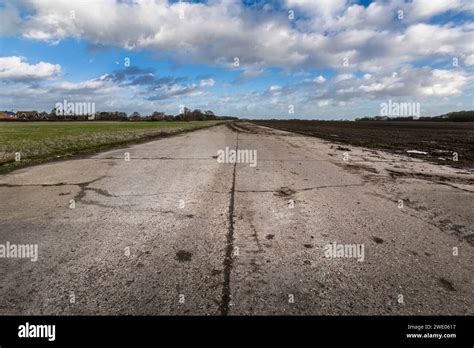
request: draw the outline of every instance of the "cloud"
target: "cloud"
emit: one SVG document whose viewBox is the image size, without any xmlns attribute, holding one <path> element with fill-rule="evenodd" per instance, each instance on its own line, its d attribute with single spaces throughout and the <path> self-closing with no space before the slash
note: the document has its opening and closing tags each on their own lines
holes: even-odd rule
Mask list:
<svg viewBox="0 0 474 348">
<path fill-rule="evenodd" d="M 375 75 L 366 74 L 360 78 L 342 79 L 336 77 L 332 82 L 331 86 L 321 95 L 321 98 L 330 98 L 347 101 L 356 98 L 362 99 L 367 98 L 374 99 L 392 97 L 418 98 L 433 97 L 449 97 L 461 95 L 463 90 L 474 79 L 466 71 L 459 69 L 433 69 L 429 67 L 416 68 L 408 65 L 402 67 L 398 73 L 383 73 Z"/>
<path fill-rule="evenodd" d="M 334 79 L 335 82 L 338 82 L 351 79 L 355 76 L 352 74 L 339 74 L 341 75 L 337 75 Z"/>
<path fill-rule="evenodd" d="M 21 24 L 21 19 L 19 16 L 19 10 L 15 7 L 13 3 L 6 3 L 2 9 L 0 9 L 0 35 L 4 36 L 8 35 L 12 35 L 17 32 L 18 28 Z"/>
<path fill-rule="evenodd" d="M 318 101 L 318 107 L 324 107 L 329 105 L 329 100 L 322 100 Z"/>
<path fill-rule="evenodd" d="M 422 0 L 413 0 L 412 5 L 410 9 L 413 13 L 412 17 L 418 19 L 422 19 L 429 18 L 448 11 L 460 9 L 467 8 L 468 3 L 458 0 L 448 0 L 450 1 L 442 0 L 428 0 L 430 1 Z"/>
<path fill-rule="evenodd" d="M 71 82 L 60 82 L 53 84 L 53 89 L 58 90 L 70 93 L 70 92 L 81 93 L 79 92 L 86 93 L 97 92 L 103 89 L 108 86 L 112 86 L 111 83 L 103 79 L 97 79 L 93 80 L 88 80 L 80 82 L 75 83 Z"/>
<path fill-rule="evenodd" d="M 130 78 L 133 78 L 137 76 L 153 76 L 153 72 L 154 70 L 150 68 L 142 68 L 134 66 L 129 66 L 124 69 L 120 70 L 118 70 L 110 74 L 106 74 L 105 78 L 111 80 L 115 82 L 122 82 Z"/>
<path fill-rule="evenodd" d="M 199 86 L 202 87 L 210 87 L 214 86 L 215 82 L 212 78 L 208 79 L 205 79 L 200 81 Z"/>
<path fill-rule="evenodd" d="M 319 76 L 313 79 L 313 81 L 320 84 L 325 82 L 326 81 L 326 77 L 325 79 L 322 75 L 319 75 Z"/>
<path fill-rule="evenodd" d="M 253 79 L 261 75 L 265 72 L 265 69 L 263 68 L 258 64 L 252 64 L 252 65 L 244 67 L 242 72 L 238 77 L 234 79 L 233 83 L 243 83 Z"/>
<path fill-rule="evenodd" d="M 363 68 L 385 66 L 401 66 L 427 54 L 441 56 L 456 54 L 459 58 L 471 61 L 472 49 L 468 44 L 473 34 L 473 28 L 468 26 L 454 28 L 450 25 L 420 24 L 419 22 L 447 12 L 464 13 L 470 14 L 474 7 L 470 0 L 417 0 L 410 2 L 399 0 L 377 1 L 365 7 L 348 0 L 286 0 L 282 6 L 297 11 L 298 19 L 293 21 L 289 20 L 286 11 L 257 11 L 244 6 L 237 0 L 216 0 L 203 3 L 156 1 L 124 1 L 104 0 L 82 4 L 64 0 L 27 2 L 23 3 L 33 15 L 24 18 L 15 26 L 22 36 L 29 39 L 55 42 L 69 38 L 81 38 L 94 45 L 132 50 L 150 49 L 157 57 L 171 57 L 179 63 L 202 63 L 227 67 L 231 67 L 235 57 L 239 59 L 243 74 L 234 82 L 245 82 L 261 74 L 269 67 L 294 68 L 325 68 L 342 69 L 342 59 L 348 58 L 354 68 Z M 397 17 L 397 13 L 401 8 L 406 16 L 401 21 Z M 11 5 L 2 11 L 14 12 Z M 418 42 L 426 36 L 430 39 Z"/>
<path fill-rule="evenodd" d="M 177 76 L 156 76 L 154 68 L 141 68 L 139 67 L 131 66 L 124 69 L 115 71 L 109 74 L 105 74 L 99 79 L 109 81 L 121 86 L 134 86 L 139 87 L 141 86 L 146 87 L 146 90 L 151 91 L 155 90 L 156 88 L 171 85 L 175 85 L 187 80 L 187 77 Z M 212 86 L 214 83 L 214 79 L 201 80 L 203 87 Z"/>
<path fill-rule="evenodd" d="M 398 73 L 389 72 L 382 72 L 374 74 L 365 74 L 358 76 L 351 74 L 344 74 L 338 75 L 322 84 L 315 84 L 313 80 L 305 80 L 285 85 L 273 85 L 258 95 L 257 100 L 263 105 L 281 104 L 281 113 L 289 104 L 303 106 L 309 110 L 316 105 L 320 107 L 349 106 L 355 102 L 359 105 L 379 100 L 386 100 L 390 98 L 400 98 L 404 100 L 414 99 L 430 104 L 432 99 L 449 98 L 461 96 L 464 90 L 473 82 L 474 78 L 465 71 L 457 68 L 447 69 L 433 69 L 429 67 L 423 67 L 419 68 L 408 65 L 401 67 Z M 252 98 L 245 97 L 246 102 Z"/>
<path fill-rule="evenodd" d="M 153 87 L 146 91 L 146 93 L 142 93 L 147 100 L 161 100 L 173 98 L 178 97 L 194 97 L 202 95 L 204 90 L 209 87 L 214 86 L 215 82 L 213 79 L 204 79 L 199 81 L 199 83 L 182 84 L 178 83 L 174 83 L 163 85 Z"/>
<path fill-rule="evenodd" d="M 100 77 L 77 82 L 53 80 L 53 81 L 43 79 L 33 80 L 29 74 L 27 78 L 7 79 L 0 79 L 0 101 L 5 107 L 10 106 L 16 109 L 26 109 L 51 110 L 57 102 L 61 102 L 65 99 L 78 102 L 95 102 L 97 110 L 115 110 L 151 112 L 157 110 L 176 112 L 178 107 L 170 101 L 178 99 L 178 104 L 182 104 L 185 97 L 188 102 L 192 98 L 205 95 L 207 89 L 215 85 L 215 80 L 211 78 L 198 80 L 192 83 L 182 84 L 188 78 L 166 76 L 158 77 L 153 74 L 153 69 L 130 67 L 122 70 L 118 70 L 108 74 L 104 74 Z M 169 100 L 167 110 L 163 108 L 163 102 Z M 11 66 L 6 63 L 1 66 Z M 50 76 L 45 73 L 40 76 Z M 154 102 L 159 101 L 159 106 Z"/>
<path fill-rule="evenodd" d="M 61 66 L 57 64 L 52 64 L 44 62 L 40 62 L 36 64 L 29 64 L 24 57 L 14 56 L 8 57 L 0 57 L 0 79 L 16 81 L 27 80 L 49 79 L 59 75 L 61 71 Z"/>
</svg>

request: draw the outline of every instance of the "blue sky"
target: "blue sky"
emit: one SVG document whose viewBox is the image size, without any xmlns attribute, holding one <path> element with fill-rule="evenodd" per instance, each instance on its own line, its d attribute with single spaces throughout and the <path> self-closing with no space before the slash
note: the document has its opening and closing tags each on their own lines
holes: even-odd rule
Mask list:
<svg viewBox="0 0 474 348">
<path fill-rule="evenodd" d="M 472 0 L 394 0 L 378 1 L 324 0 L 243 1 L 233 0 L 185 1 L 150 0 L 124 1 L 105 0 L 93 1 L 41 0 L 37 1 L 0 1 L 0 109 L 27 110 L 33 109 L 49 111 L 61 100 L 81 102 L 96 102 L 96 110 L 116 110 L 146 114 L 155 111 L 177 114 L 182 104 L 191 108 L 211 109 L 218 114 L 252 118 L 294 118 L 347 119 L 380 113 L 380 105 L 388 100 L 420 103 L 423 115 L 436 115 L 450 111 L 473 109 L 474 23 L 473 19 L 474 7 Z"/>
</svg>

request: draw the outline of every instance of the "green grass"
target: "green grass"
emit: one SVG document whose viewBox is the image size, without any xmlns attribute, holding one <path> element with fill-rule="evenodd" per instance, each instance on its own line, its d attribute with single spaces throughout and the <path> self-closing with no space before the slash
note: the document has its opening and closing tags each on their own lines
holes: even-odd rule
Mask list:
<svg viewBox="0 0 474 348">
<path fill-rule="evenodd" d="M 121 145 L 141 142 L 184 131 L 215 125 L 218 121 L 172 122 L 131 122 L 96 121 L 92 122 L 0 122 L 0 174 L 32 164 L 36 164 L 51 160 L 71 157 L 75 155 L 94 153 Z M 15 161 L 15 152 L 21 152 L 21 161 Z"/>
</svg>

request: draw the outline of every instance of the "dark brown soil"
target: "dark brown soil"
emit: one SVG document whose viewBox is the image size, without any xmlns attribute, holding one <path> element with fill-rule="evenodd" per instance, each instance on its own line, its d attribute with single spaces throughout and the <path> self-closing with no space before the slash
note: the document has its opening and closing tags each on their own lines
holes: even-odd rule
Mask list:
<svg viewBox="0 0 474 348">
<path fill-rule="evenodd" d="M 251 121 L 259 125 L 321 138 L 344 144 L 349 144 L 379 149 L 425 159 L 459 168 L 474 168 L 474 122 L 428 122 L 368 121 L 361 122 L 339 121 L 269 120 Z M 427 152 L 427 155 L 408 154 L 406 150 L 415 150 Z M 453 161 L 454 152 L 458 153 L 458 161 Z"/>
</svg>

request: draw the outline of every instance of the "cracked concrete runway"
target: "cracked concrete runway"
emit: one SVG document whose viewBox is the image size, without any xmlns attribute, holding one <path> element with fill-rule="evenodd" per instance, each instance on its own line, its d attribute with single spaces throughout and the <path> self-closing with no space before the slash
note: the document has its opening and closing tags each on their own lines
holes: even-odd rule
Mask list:
<svg viewBox="0 0 474 348">
<path fill-rule="evenodd" d="M 0 177 L 0 243 L 38 244 L 38 262 L 16 258 L 0 258 L 0 315 L 64 314 L 200 315 L 242 315 L 287 314 L 291 315 L 422 314 L 473 314 L 474 283 L 473 270 L 473 205 L 474 175 L 470 172 L 432 164 L 406 157 L 350 146 L 348 151 L 338 150 L 338 146 L 327 141 L 239 122 L 235 127 L 219 126 L 99 154 L 92 157 L 58 162 L 22 169 Z M 257 167 L 244 163 L 217 163 L 217 150 L 241 148 L 258 151 Z M 330 243 L 364 245 L 364 260 L 325 257 L 324 248 Z M 125 152 L 130 153 L 130 161 L 125 160 Z"/>
</svg>

